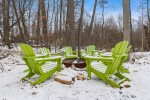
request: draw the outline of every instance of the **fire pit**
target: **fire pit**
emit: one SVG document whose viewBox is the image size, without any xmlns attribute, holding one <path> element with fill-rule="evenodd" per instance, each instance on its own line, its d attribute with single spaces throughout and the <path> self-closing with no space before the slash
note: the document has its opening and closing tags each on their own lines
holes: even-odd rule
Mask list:
<svg viewBox="0 0 150 100">
<path fill-rule="evenodd" d="M 86 67 L 86 63 L 85 59 L 76 59 L 73 63 L 76 68 L 85 68 Z"/>
<path fill-rule="evenodd" d="M 86 66 L 86 61 L 83 59 L 71 58 L 67 58 L 69 59 L 65 59 L 61 62 L 67 67 L 71 67 L 73 65 L 77 68 L 85 68 Z"/>
<path fill-rule="evenodd" d="M 68 59 L 64 59 L 62 62 L 67 68 L 72 66 L 73 62 L 77 59 L 75 58 L 66 58 Z"/>
</svg>

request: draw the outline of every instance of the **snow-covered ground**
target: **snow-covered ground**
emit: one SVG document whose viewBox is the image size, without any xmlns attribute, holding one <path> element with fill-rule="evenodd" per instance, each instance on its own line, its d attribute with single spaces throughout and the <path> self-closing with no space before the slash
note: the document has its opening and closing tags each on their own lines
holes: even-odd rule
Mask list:
<svg viewBox="0 0 150 100">
<path fill-rule="evenodd" d="M 17 54 L 10 55 L 6 58 L 0 60 L 0 67 L 1 67 L 1 63 L 4 68 L 4 72 L 1 72 L 1 68 L 0 70 L 0 100 L 150 100 L 150 52 L 146 53 L 142 53 L 138 52 L 139 53 L 132 53 L 131 56 L 131 60 L 128 62 L 124 64 L 124 66 L 129 68 L 130 70 L 130 74 L 131 82 L 124 83 L 124 84 L 128 84 L 132 86 L 128 88 L 117 89 L 111 87 L 100 80 L 94 75 L 92 75 L 92 79 L 88 80 L 88 79 L 81 81 L 82 80 L 77 80 L 71 85 L 65 85 L 54 81 L 54 75 L 45 82 L 40 85 L 37 85 L 33 87 L 27 82 L 21 82 L 20 79 L 27 73 L 23 73 L 23 72 L 27 67 L 21 59 L 21 57 Z M 74 74 L 74 72 L 78 72 L 78 71 L 68 68 L 67 70 L 67 68 L 63 71 Z M 86 74 L 85 70 L 82 73 Z"/>
</svg>

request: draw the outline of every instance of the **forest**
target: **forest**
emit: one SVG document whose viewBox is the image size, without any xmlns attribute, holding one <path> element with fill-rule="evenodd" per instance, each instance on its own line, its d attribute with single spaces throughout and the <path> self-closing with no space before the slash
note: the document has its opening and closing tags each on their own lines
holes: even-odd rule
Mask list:
<svg viewBox="0 0 150 100">
<path fill-rule="evenodd" d="M 32 44 L 34 46 L 45 46 L 49 48 L 54 47 L 62 47 L 66 45 L 71 45 L 75 49 L 78 45 L 79 41 L 82 48 L 90 44 L 96 45 L 98 49 L 103 50 L 101 49 L 109 50 L 119 41 L 123 40 L 123 33 L 129 30 L 130 39 L 129 39 L 133 47 L 133 51 L 139 51 L 144 50 L 148 51 L 150 49 L 149 32 L 150 22 L 149 9 L 150 3 L 149 5 L 149 0 L 141 0 L 139 7 L 139 15 L 136 19 L 132 18 L 131 14 L 133 13 L 126 3 L 125 4 L 126 0 L 124 0 L 124 4 L 122 8 L 124 8 L 123 14 L 119 14 L 115 16 L 105 16 L 105 9 L 108 9 L 108 5 L 109 1 L 105 0 L 94 0 L 92 9 L 91 7 L 91 12 L 88 12 L 85 6 L 88 1 L 80 0 L 23 0 L 1 0 L 0 5 L 0 13 L 1 11 L 0 18 L 0 39 L 1 45 L 6 45 L 11 48 L 12 43 L 20 43 L 20 42 Z M 125 25 L 130 23 L 130 29 L 125 29 Z M 129 11 L 124 11 L 127 9 Z"/>
</svg>

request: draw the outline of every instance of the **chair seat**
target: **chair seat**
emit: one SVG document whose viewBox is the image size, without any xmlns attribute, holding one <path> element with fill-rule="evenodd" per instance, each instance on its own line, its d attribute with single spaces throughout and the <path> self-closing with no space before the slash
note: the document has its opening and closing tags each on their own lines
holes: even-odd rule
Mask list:
<svg viewBox="0 0 150 100">
<path fill-rule="evenodd" d="M 43 66 L 42 64 L 42 69 L 44 73 L 45 73 L 53 69 L 57 66 L 57 62 L 49 62 L 45 63 Z"/>
<path fill-rule="evenodd" d="M 100 60 L 99 62 L 95 61 L 91 63 L 92 68 L 102 73 L 106 73 L 105 72 L 107 68 L 106 64 L 105 66 Z"/>
</svg>

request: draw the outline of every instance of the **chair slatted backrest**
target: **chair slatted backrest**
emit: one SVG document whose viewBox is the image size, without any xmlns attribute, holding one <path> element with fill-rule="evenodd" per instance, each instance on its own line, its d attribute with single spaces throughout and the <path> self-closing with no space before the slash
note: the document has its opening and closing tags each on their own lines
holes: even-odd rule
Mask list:
<svg viewBox="0 0 150 100">
<path fill-rule="evenodd" d="M 72 49 L 69 45 L 68 47 L 64 47 L 62 48 L 63 52 L 66 52 L 66 55 L 72 55 L 73 53 Z"/>
<path fill-rule="evenodd" d="M 30 45 L 26 44 L 26 49 L 29 53 L 31 55 L 28 55 L 32 57 L 33 55 L 35 58 L 35 53 L 33 49 Z"/>
<path fill-rule="evenodd" d="M 92 51 L 96 49 L 97 48 L 93 45 L 90 45 L 86 47 L 86 55 L 88 55 L 92 56 Z"/>
<path fill-rule="evenodd" d="M 26 44 L 22 43 L 21 42 L 20 47 L 23 53 L 23 57 L 22 57 L 29 69 L 31 71 L 34 73 L 38 74 L 42 73 L 42 71 L 40 67 L 37 67 L 37 63 L 36 65 L 34 59 L 35 59 L 35 55 L 34 51 L 32 47 Z"/>
<path fill-rule="evenodd" d="M 26 49 L 26 45 L 24 43 L 22 43 L 18 45 L 20 46 L 20 47 L 24 56 L 26 56 L 30 55 L 28 51 Z"/>
<path fill-rule="evenodd" d="M 19 45 L 24 56 L 25 54 L 25 52 L 23 48 L 24 48 L 24 44 L 22 43 L 19 44 Z"/>
<path fill-rule="evenodd" d="M 130 45 L 127 49 L 125 53 L 128 54 L 132 47 L 132 45 Z"/>
<path fill-rule="evenodd" d="M 120 65 L 125 61 L 123 60 L 127 57 L 121 55 L 126 54 L 126 52 L 128 49 L 129 42 L 127 41 L 123 41 L 118 43 L 117 43 L 113 50 L 113 56 L 114 60 L 112 64 L 113 65 L 108 65 L 112 67 L 108 67 L 106 71 L 106 74 L 113 74 L 118 70 L 119 70 Z M 119 56 L 120 55 L 122 56 Z"/>
<path fill-rule="evenodd" d="M 33 48 L 27 44 L 22 43 L 21 42 L 20 47 L 22 51 L 24 56 L 35 56 L 35 54 Z"/>
<path fill-rule="evenodd" d="M 113 49 L 112 52 L 112 56 L 124 54 L 122 53 L 125 53 L 126 49 L 129 45 L 129 42 L 127 41 L 123 41 L 118 43 L 117 43 Z"/>
<path fill-rule="evenodd" d="M 43 73 L 42 68 L 41 68 L 39 63 L 35 63 L 35 57 L 24 57 L 22 58 L 26 61 L 25 62 L 28 66 L 30 70 L 31 71 L 33 72 L 31 73 L 42 74 Z"/>
<path fill-rule="evenodd" d="M 49 49 L 47 48 L 46 47 L 46 51 L 49 56 L 50 57 L 51 57 L 51 53 Z"/>
<path fill-rule="evenodd" d="M 111 67 L 108 67 L 105 73 L 111 75 L 115 74 L 119 68 L 121 63 L 123 63 L 124 60 L 122 59 L 126 58 L 124 56 L 120 56 L 120 57 L 115 56 L 114 59 L 113 63 L 111 63 L 113 64 L 109 66 Z"/>
<path fill-rule="evenodd" d="M 40 53 L 42 54 L 47 53 L 46 48 L 44 47 L 42 48 L 40 48 Z"/>
<path fill-rule="evenodd" d="M 111 54 L 113 52 L 114 48 L 112 48 L 111 50 Z"/>
<path fill-rule="evenodd" d="M 40 48 L 40 52 L 41 54 L 45 54 L 49 56 L 50 58 L 51 56 L 51 54 L 49 49 L 44 47 L 42 48 Z"/>
<path fill-rule="evenodd" d="M 127 60 L 129 51 L 131 50 L 132 46 L 131 45 L 127 48 L 126 49 L 125 54 L 127 54 L 126 58 L 125 56 L 124 58 L 123 56 L 122 63 L 120 63 L 119 67 L 122 67 L 123 62 L 125 62 Z M 121 68 L 118 68 L 118 72 L 119 70 Z"/>
</svg>

